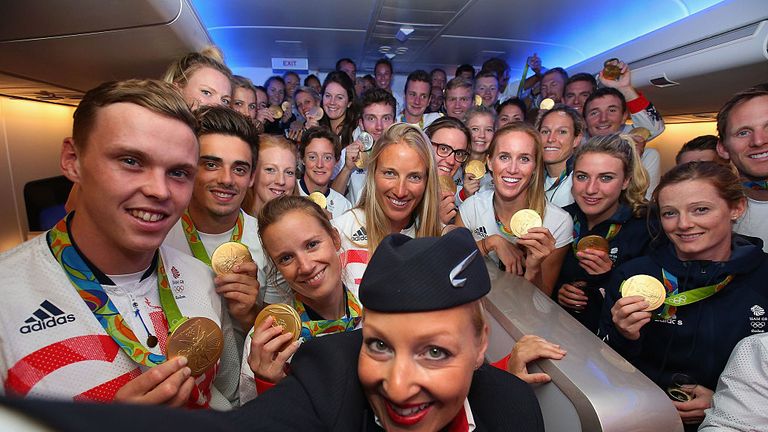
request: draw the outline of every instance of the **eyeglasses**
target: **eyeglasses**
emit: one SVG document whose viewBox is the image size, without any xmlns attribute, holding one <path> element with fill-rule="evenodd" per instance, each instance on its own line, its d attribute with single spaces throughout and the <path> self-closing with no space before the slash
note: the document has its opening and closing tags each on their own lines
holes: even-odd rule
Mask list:
<svg viewBox="0 0 768 432">
<path fill-rule="evenodd" d="M 454 150 L 451 146 L 444 144 L 440 143 L 432 142 L 432 145 L 436 147 L 436 152 L 438 156 L 443 157 L 448 157 L 453 153 L 455 161 L 459 163 L 463 163 L 467 161 L 470 155 L 468 151 L 464 150 Z"/>
</svg>

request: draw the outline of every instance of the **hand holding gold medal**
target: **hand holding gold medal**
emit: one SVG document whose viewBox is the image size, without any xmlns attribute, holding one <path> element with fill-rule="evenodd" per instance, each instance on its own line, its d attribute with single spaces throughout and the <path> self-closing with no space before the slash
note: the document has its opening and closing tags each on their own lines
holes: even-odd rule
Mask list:
<svg viewBox="0 0 768 432">
<path fill-rule="evenodd" d="M 223 350 L 223 334 L 218 324 L 209 318 L 201 317 L 195 317 L 186 319 L 174 329 L 168 339 L 167 348 L 167 358 L 172 359 L 179 356 L 186 357 L 188 361 L 187 365 L 191 370 L 191 376 L 197 376 L 201 375 L 218 361 Z"/>
<path fill-rule="evenodd" d="M 666 291 L 662 283 L 657 279 L 651 276 L 639 274 L 626 279 L 621 285 L 620 290 L 622 297 L 637 296 L 643 297 L 650 305 L 642 311 L 653 311 L 661 306 L 666 298 Z"/>
<path fill-rule="evenodd" d="M 236 266 L 244 263 L 253 261 L 251 254 L 247 247 L 241 243 L 237 242 L 226 242 L 217 247 L 211 257 L 211 266 L 213 270 L 217 275 L 221 275 L 233 272 L 233 268 Z"/>
<path fill-rule="evenodd" d="M 255 320 L 254 327 L 255 329 L 269 317 L 273 318 L 272 328 L 278 326 L 282 327 L 282 334 L 291 333 L 293 337 L 289 344 L 298 340 L 301 330 L 301 320 L 296 310 L 292 307 L 286 304 L 279 303 L 266 306 L 258 315 Z M 281 348 L 281 351 L 287 347 L 287 345 Z"/>
<path fill-rule="evenodd" d="M 543 223 L 541 218 L 537 212 L 531 209 L 522 209 L 515 213 L 510 220 L 509 224 L 510 232 L 517 237 L 521 237 L 528 233 L 529 229 L 538 227 L 542 227 Z"/>
</svg>

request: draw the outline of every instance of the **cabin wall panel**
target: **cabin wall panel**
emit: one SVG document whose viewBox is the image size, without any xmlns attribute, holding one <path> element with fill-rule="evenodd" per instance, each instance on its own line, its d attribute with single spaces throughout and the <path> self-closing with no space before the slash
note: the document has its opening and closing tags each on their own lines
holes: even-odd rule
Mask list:
<svg viewBox="0 0 768 432">
<path fill-rule="evenodd" d="M 0 203 L 0 251 L 5 251 L 20 243 L 26 238 L 28 230 L 23 192 L 24 185 L 29 181 L 60 175 L 59 158 L 62 138 L 71 135 L 73 107 L 0 97 L 0 154 Z"/>
<path fill-rule="evenodd" d="M 648 147 L 657 149 L 660 153 L 661 157 L 661 170 L 662 174 L 675 166 L 675 157 L 681 147 L 688 141 L 698 136 L 705 135 L 717 135 L 716 126 L 716 122 L 699 122 L 693 123 L 667 124 L 663 133 L 658 137 L 648 143 Z"/>
</svg>

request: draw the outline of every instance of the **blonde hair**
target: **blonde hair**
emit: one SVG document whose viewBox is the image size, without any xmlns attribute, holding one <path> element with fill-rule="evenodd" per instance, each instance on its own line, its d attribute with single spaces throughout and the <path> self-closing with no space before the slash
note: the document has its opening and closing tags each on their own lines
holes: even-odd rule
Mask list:
<svg viewBox="0 0 768 432">
<path fill-rule="evenodd" d="M 635 217 L 644 216 L 647 210 L 648 202 L 645 197 L 649 182 L 647 171 L 643 166 L 634 141 L 629 135 L 621 134 L 609 134 L 611 135 L 592 137 L 588 142 L 578 146 L 574 154 L 574 167 L 583 155 L 590 153 L 603 153 L 618 159 L 622 162 L 625 177 L 629 177 L 629 183 L 627 188 L 620 193 L 619 201 L 630 206 Z"/>
<path fill-rule="evenodd" d="M 370 256 L 385 237 L 390 234 L 391 223 L 385 214 L 381 202 L 382 197 L 376 194 L 375 176 L 380 156 L 384 149 L 395 144 L 405 144 L 415 151 L 426 165 L 426 187 L 421 201 L 414 210 L 415 216 L 415 237 L 439 236 L 441 232 L 441 225 L 438 212 L 439 194 L 436 166 L 431 145 L 429 140 L 418 127 L 405 123 L 397 123 L 389 127 L 376 142 L 371 151 L 370 158 L 366 165 L 367 170 L 363 192 L 357 207 L 363 210 L 365 217 L 365 228 L 367 235 L 367 247 Z"/>
<path fill-rule="evenodd" d="M 279 135 L 261 134 L 259 138 L 258 155 L 261 155 L 265 149 L 275 147 L 290 151 L 294 156 L 294 161 L 295 168 L 298 168 L 298 157 L 296 145 L 283 136 Z M 244 211 L 252 216 L 257 217 L 258 215 L 258 209 L 254 208 L 256 201 L 256 196 L 254 191 L 257 186 L 257 182 L 255 180 L 253 186 L 247 190 L 246 195 L 242 204 L 241 207 Z M 296 187 L 295 185 L 292 195 L 296 195 Z M 296 183 L 298 186 L 298 178 Z M 258 164 L 258 159 L 255 163 Z M 254 171 L 256 168 L 254 165 Z"/>
<path fill-rule="evenodd" d="M 204 67 L 210 67 L 224 74 L 232 83 L 233 79 L 233 74 L 229 68 L 225 65 L 223 55 L 217 47 L 213 46 L 209 46 L 198 52 L 194 52 L 186 54 L 169 65 L 162 79 L 169 83 L 176 84 L 183 88 L 185 87 L 191 75 L 196 71 Z"/>
<path fill-rule="evenodd" d="M 490 161 L 493 157 L 498 144 L 498 140 L 505 135 L 515 132 L 522 132 L 534 140 L 534 157 L 535 167 L 532 178 L 527 190 L 525 206 L 537 212 L 542 218 L 545 216 L 546 202 L 544 183 L 545 181 L 545 167 L 543 159 L 543 148 L 538 131 L 531 125 L 525 122 L 513 122 L 504 126 L 495 133 L 488 150 L 487 162 L 490 166 Z"/>
</svg>

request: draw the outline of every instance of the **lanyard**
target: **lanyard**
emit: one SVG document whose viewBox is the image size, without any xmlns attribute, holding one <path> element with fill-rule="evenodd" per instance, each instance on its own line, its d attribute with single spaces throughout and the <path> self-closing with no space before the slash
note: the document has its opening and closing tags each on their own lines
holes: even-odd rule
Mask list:
<svg viewBox="0 0 768 432">
<path fill-rule="evenodd" d="M 577 251 L 577 246 L 578 242 L 581 237 L 580 229 L 581 225 L 576 214 L 574 214 L 573 219 L 573 240 L 572 247 L 575 254 Z M 609 227 L 605 239 L 609 242 L 617 236 L 621 229 L 622 224 L 617 223 L 613 223 L 609 225 Z"/>
<path fill-rule="evenodd" d="M 407 121 L 404 113 L 402 113 L 400 117 L 400 122 L 407 123 L 412 125 L 416 125 L 417 124 L 411 123 L 410 123 Z M 419 121 L 418 125 L 422 130 L 424 127 L 424 121 L 423 114 Z"/>
<path fill-rule="evenodd" d="M 203 262 L 210 267 L 211 263 L 210 258 L 200 238 L 200 236 L 187 210 L 184 213 L 181 218 L 182 227 L 189 246 L 195 258 Z M 237 242 L 241 241 L 243 230 L 244 218 L 242 210 L 240 210 L 230 241 Z"/>
<path fill-rule="evenodd" d="M 104 329 L 130 358 L 141 365 L 151 367 L 162 363 L 166 360 L 165 356 L 152 353 L 140 343 L 134 333 L 129 327 L 93 273 L 72 243 L 68 230 L 68 222 L 72 216 L 71 212 L 67 217 L 58 222 L 56 226 L 50 230 L 47 236 L 48 244 L 54 256 L 64 270 L 75 289 Z M 181 313 L 171 291 L 161 256 L 158 253 L 157 268 L 157 281 L 161 306 L 166 316 L 171 332 L 186 319 Z"/>
<path fill-rule="evenodd" d="M 352 292 L 344 288 L 347 300 L 346 305 L 346 313 L 344 317 L 334 320 L 311 320 L 308 315 L 305 305 L 298 299 L 294 300 L 294 306 L 300 317 L 302 323 L 301 336 L 304 340 L 308 340 L 319 335 L 339 333 L 351 330 L 357 327 L 362 318 L 362 307 Z"/>
<path fill-rule="evenodd" d="M 742 187 L 753 190 L 768 190 L 768 180 L 761 180 L 757 181 L 747 181 L 742 183 Z"/>
<path fill-rule="evenodd" d="M 662 268 L 662 278 L 667 294 L 662 311 L 658 314 L 664 319 L 668 319 L 675 314 L 677 307 L 688 305 L 705 299 L 712 296 L 721 290 L 733 280 L 734 275 L 728 275 L 724 280 L 719 283 L 697 288 L 680 293 L 677 278 L 672 274 Z"/>
</svg>

